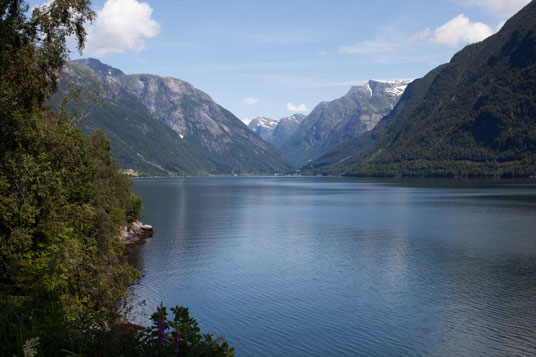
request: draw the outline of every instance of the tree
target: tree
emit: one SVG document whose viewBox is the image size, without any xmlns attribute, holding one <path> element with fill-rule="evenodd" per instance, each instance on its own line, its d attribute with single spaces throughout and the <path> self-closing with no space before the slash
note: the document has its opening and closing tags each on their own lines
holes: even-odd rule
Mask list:
<svg viewBox="0 0 536 357">
<path fill-rule="evenodd" d="M 57 81 L 59 73 L 68 56 L 67 39 L 70 35 L 75 37 L 79 51 L 83 49 L 86 37 L 84 23 L 93 20 L 95 14 L 90 8 L 90 0 L 55 0 L 33 10 L 31 16 L 27 16 L 29 8 L 25 1 L 17 0 L 2 0 L 0 4 L 0 69 L 0 98 L 2 117 L 6 114 L 21 110 L 32 111 L 35 106 L 42 106 L 47 98 L 57 89 Z"/>
<path fill-rule="evenodd" d="M 72 120 L 65 112 L 53 113 L 46 106 L 46 101 L 56 89 L 59 73 L 68 56 L 67 37 L 74 36 L 80 49 L 84 47 L 86 33 L 83 25 L 94 17 L 89 0 L 55 0 L 33 10 L 29 16 L 29 6 L 23 1 L 9 0 L 0 3 L 0 137 L 0 298 L 19 306 L 38 303 L 57 304 L 67 320 L 111 309 L 137 275 L 136 270 L 122 261 L 122 246 L 117 238 L 120 226 L 139 216 L 140 205 L 130 192 L 130 180 L 122 175 L 109 153 L 110 145 L 99 132 L 88 142 L 78 129 L 73 129 Z"/>
</svg>

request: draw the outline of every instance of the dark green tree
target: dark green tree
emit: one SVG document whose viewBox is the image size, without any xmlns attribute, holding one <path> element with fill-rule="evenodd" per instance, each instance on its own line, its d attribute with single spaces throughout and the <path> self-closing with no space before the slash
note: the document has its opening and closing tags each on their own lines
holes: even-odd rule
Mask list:
<svg viewBox="0 0 536 357">
<path fill-rule="evenodd" d="M 70 35 L 76 38 L 79 50 L 83 48 L 85 40 L 84 23 L 93 19 L 89 0 L 56 0 L 34 9 L 30 14 L 27 2 L 11 0 L 0 3 L 0 143 L 0 298 L 17 306 L 40 303 L 57 305 L 65 319 L 76 319 L 82 316 L 110 310 L 123 295 L 126 287 L 137 275 L 136 270 L 123 262 L 121 245 L 118 239 L 120 226 L 138 218 L 141 207 L 139 200 L 130 193 L 130 180 L 122 175 L 109 153 L 110 145 L 101 132 L 86 140 L 72 123 L 79 119 L 63 111 L 53 113 L 44 104 L 57 88 L 58 76 L 68 56 L 66 40 Z"/>
<path fill-rule="evenodd" d="M 94 17 L 89 0 L 56 0 L 36 9 L 29 15 L 29 7 L 24 1 L 0 0 L 0 320 L 0 355 L 25 355 L 24 349 L 35 349 L 41 355 L 169 355 L 174 353 L 175 342 L 168 337 L 156 340 L 149 338 L 151 332 L 123 330 L 121 325 L 114 325 L 114 309 L 125 294 L 127 287 L 139 276 L 139 272 L 127 263 L 123 256 L 124 248 L 119 239 L 120 228 L 139 218 L 142 207 L 141 200 L 130 192 L 131 180 L 122 174 L 110 154 L 110 142 L 97 130 L 87 140 L 74 124 L 81 119 L 77 110 L 52 112 L 45 104 L 57 88 L 59 74 L 68 56 L 66 41 L 69 36 L 76 37 L 79 49 L 83 48 L 86 34 L 83 25 Z M 196 323 L 183 308 L 173 326 L 185 336 L 180 355 L 233 356 L 233 349 L 207 335 L 201 338 Z"/>
</svg>

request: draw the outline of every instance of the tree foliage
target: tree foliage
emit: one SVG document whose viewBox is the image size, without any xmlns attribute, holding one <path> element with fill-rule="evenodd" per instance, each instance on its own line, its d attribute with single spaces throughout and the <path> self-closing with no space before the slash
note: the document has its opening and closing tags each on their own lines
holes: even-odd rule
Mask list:
<svg viewBox="0 0 536 357">
<path fill-rule="evenodd" d="M 84 47 L 86 33 L 83 24 L 94 18 L 94 12 L 89 8 L 90 0 L 56 0 L 40 7 L 33 9 L 31 16 L 28 16 L 29 8 L 25 1 L 17 0 L 5 0 L 0 3 L 0 32 L 1 36 L 0 47 L 0 92 L 2 116 L 11 112 L 24 110 L 32 112 L 36 106 L 41 106 L 44 102 L 57 88 L 57 81 L 59 73 L 66 60 L 68 53 L 66 42 L 67 37 L 72 36 L 76 38 L 79 50 Z"/>
<path fill-rule="evenodd" d="M 81 50 L 85 41 L 84 23 L 94 17 L 89 0 L 56 0 L 34 9 L 30 16 L 28 6 L 23 0 L 0 1 L 0 165 L 0 320 L 0 355 L 47 355 L 70 354 L 93 355 L 124 355 L 125 351 L 143 355 L 166 355 L 169 349 L 162 344 L 154 345 L 149 332 L 122 331 L 115 325 L 111 330 L 102 327 L 107 318 L 115 318 L 114 311 L 129 285 L 139 276 L 139 272 L 127 263 L 123 256 L 124 248 L 119 239 L 120 228 L 140 218 L 142 200 L 130 192 L 131 179 L 122 174 L 110 154 L 111 146 L 103 132 L 95 131 L 87 140 L 76 126 L 81 110 L 52 112 L 45 104 L 57 88 L 59 75 L 68 55 L 66 38 L 74 35 Z M 221 345 L 209 335 L 199 338 L 199 331 L 194 329 L 184 337 L 182 355 L 192 347 L 194 355 L 231 356 L 232 352 L 225 343 Z M 176 308 L 182 319 L 172 321 L 177 330 L 182 332 L 186 326 L 197 326 L 197 322 L 189 317 L 187 310 Z"/>
<path fill-rule="evenodd" d="M 54 304 L 59 306 L 65 319 L 74 319 L 90 314 L 110 310 L 123 295 L 126 287 L 138 274 L 136 270 L 122 261 L 122 244 L 117 239 L 120 226 L 138 218 L 141 207 L 139 199 L 130 194 L 130 180 L 121 174 L 109 153 L 110 145 L 102 133 L 96 133 L 88 140 L 71 124 L 76 119 L 63 112 L 53 113 L 44 104 L 57 88 L 58 76 L 68 54 L 66 42 L 68 36 L 75 36 L 79 49 L 84 46 L 85 34 L 83 24 L 94 17 L 87 0 L 57 0 L 32 10 L 30 16 L 28 5 L 23 1 L 2 1 L 0 8 L 0 113 L 0 298 L 17 306 L 28 304 Z"/>
<path fill-rule="evenodd" d="M 85 356 L 148 356 L 233 357 L 236 351 L 220 338 L 215 338 L 210 334 L 202 334 L 196 320 L 191 317 L 187 308 L 179 306 L 170 309 L 172 318 L 165 307 L 161 305 L 151 317 L 153 324 L 147 328 L 129 324 L 115 324 L 111 321 L 106 322 L 108 329 L 99 328 L 95 322 L 87 321 L 73 325 L 67 325 L 62 321 L 55 318 L 58 314 L 45 309 L 30 309 L 22 314 L 8 305 L 0 303 L 0 317 L 3 323 L 0 327 L 0 356 L 27 356 L 30 349 L 38 356 L 74 355 Z M 73 333 L 73 328 L 78 329 L 78 333 Z M 45 321 L 42 316 L 48 317 Z"/>
</svg>

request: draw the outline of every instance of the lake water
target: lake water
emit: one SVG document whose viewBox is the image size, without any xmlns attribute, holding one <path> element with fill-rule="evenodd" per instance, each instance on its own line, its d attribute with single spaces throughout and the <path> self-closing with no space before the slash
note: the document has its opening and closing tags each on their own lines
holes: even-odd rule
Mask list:
<svg viewBox="0 0 536 357">
<path fill-rule="evenodd" d="M 153 240 L 138 249 L 134 258 L 145 277 L 134 287 L 133 302 L 146 301 L 146 305 L 136 306 L 130 316 L 140 323 L 162 301 L 166 306 L 185 305 L 199 322 L 203 331 L 225 336 L 240 356 L 305 356 L 496 355 L 536 355 L 536 186 L 534 182 L 510 181 L 415 180 L 368 180 L 322 177 L 258 177 L 139 179 L 132 189 L 143 198 L 146 211 L 144 222 L 153 225 L 156 233 Z"/>
</svg>

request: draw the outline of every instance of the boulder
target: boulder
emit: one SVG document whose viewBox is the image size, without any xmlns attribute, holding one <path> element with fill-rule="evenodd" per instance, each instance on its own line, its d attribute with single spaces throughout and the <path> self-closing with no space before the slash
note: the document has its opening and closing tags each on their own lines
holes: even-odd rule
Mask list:
<svg viewBox="0 0 536 357">
<path fill-rule="evenodd" d="M 125 248 L 124 254 L 127 255 L 131 254 L 134 248 L 137 246 L 145 244 L 147 240 L 153 237 L 154 233 L 152 226 L 144 224 L 138 221 L 135 221 L 129 226 L 122 227 L 120 237 L 121 242 L 124 244 Z"/>
</svg>

